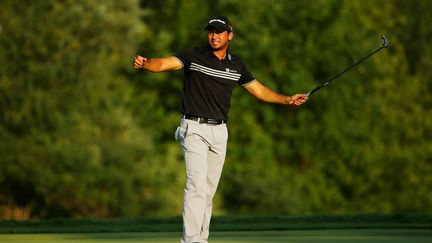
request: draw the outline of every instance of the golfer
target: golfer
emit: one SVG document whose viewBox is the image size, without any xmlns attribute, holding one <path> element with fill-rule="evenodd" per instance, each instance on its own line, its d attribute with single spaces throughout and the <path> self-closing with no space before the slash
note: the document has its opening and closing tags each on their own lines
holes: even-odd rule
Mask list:
<svg viewBox="0 0 432 243">
<path fill-rule="evenodd" d="M 210 220 L 212 212 L 212 200 L 217 188 L 220 179 L 225 158 L 228 138 L 227 124 L 233 87 L 240 85 L 249 93 L 258 99 L 266 102 L 296 106 L 303 104 L 307 99 L 306 94 L 298 94 L 290 96 L 277 93 L 264 86 L 257 80 L 238 56 L 232 54 L 228 47 L 230 42 L 233 38 L 233 28 L 229 20 L 225 17 L 219 16 L 209 20 L 206 27 L 208 44 L 203 46 L 189 49 L 178 53 L 173 56 L 160 58 L 149 58 L 137 55 L 133 61 L 133 68 L 142 69 L 152 72 L 172 71 L 182 69 L 184 70 L 184 84 L 181 109 L 181 119 L 180 124 L 175 134 L 176 139 L 180 142 L 186 166 L 186 182 L 183 201 L 183 232 L 181 243 L 208 242 Z"/>
</svg>

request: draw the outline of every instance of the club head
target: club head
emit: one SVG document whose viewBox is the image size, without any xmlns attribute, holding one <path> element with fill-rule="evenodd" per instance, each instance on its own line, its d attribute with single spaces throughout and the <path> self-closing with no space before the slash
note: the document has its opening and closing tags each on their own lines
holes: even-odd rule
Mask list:
<svg viewBox="0 0 432 243">
<path fill-rule="evenodd" d="M 388 45 L 388 39 L 384 36 L 386 35 L 382 35 L 382 47 L 384 48 L 388 48 L 389 43 Z"/>
</svg>

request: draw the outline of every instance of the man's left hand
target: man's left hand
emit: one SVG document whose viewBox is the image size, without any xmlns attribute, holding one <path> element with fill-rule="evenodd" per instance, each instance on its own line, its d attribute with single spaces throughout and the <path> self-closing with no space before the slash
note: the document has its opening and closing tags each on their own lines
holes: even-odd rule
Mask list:
<svg viewBox="0 0 432 243">
<path fill-rule="evenodd" d="M 305 94 L 296 94 L 292 96 L 291 95 L 291 100 L 290 105 L 294 107 L 299 106 L 306 102 L 308 100 L 308 96 Z"/>
</svg>

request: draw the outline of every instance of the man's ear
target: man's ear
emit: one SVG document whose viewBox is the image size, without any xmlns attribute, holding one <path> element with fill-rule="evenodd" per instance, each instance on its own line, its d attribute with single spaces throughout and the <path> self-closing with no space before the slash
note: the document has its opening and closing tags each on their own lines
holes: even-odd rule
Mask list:
<svg viewBox="0 0 432 243">
<path fill-rule="evenodd" d="M 228 39 L 230 42 L 233 38 L 233 32 L 229 32 L 228 35 Z"/>
</svg>

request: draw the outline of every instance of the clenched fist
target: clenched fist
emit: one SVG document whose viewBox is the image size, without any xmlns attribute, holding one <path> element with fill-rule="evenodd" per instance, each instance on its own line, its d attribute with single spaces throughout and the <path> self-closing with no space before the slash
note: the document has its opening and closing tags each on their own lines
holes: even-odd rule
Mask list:
<svg viewBox="0 0 432 243">
<path fill-rule="evenodd" d="M 135 56 L 135 57 L 133 61 L 133 67 L 136 69 L 144 68 L 145 63 L 147 63 L 148 59 L 139 55 Z"/>
</svg>

